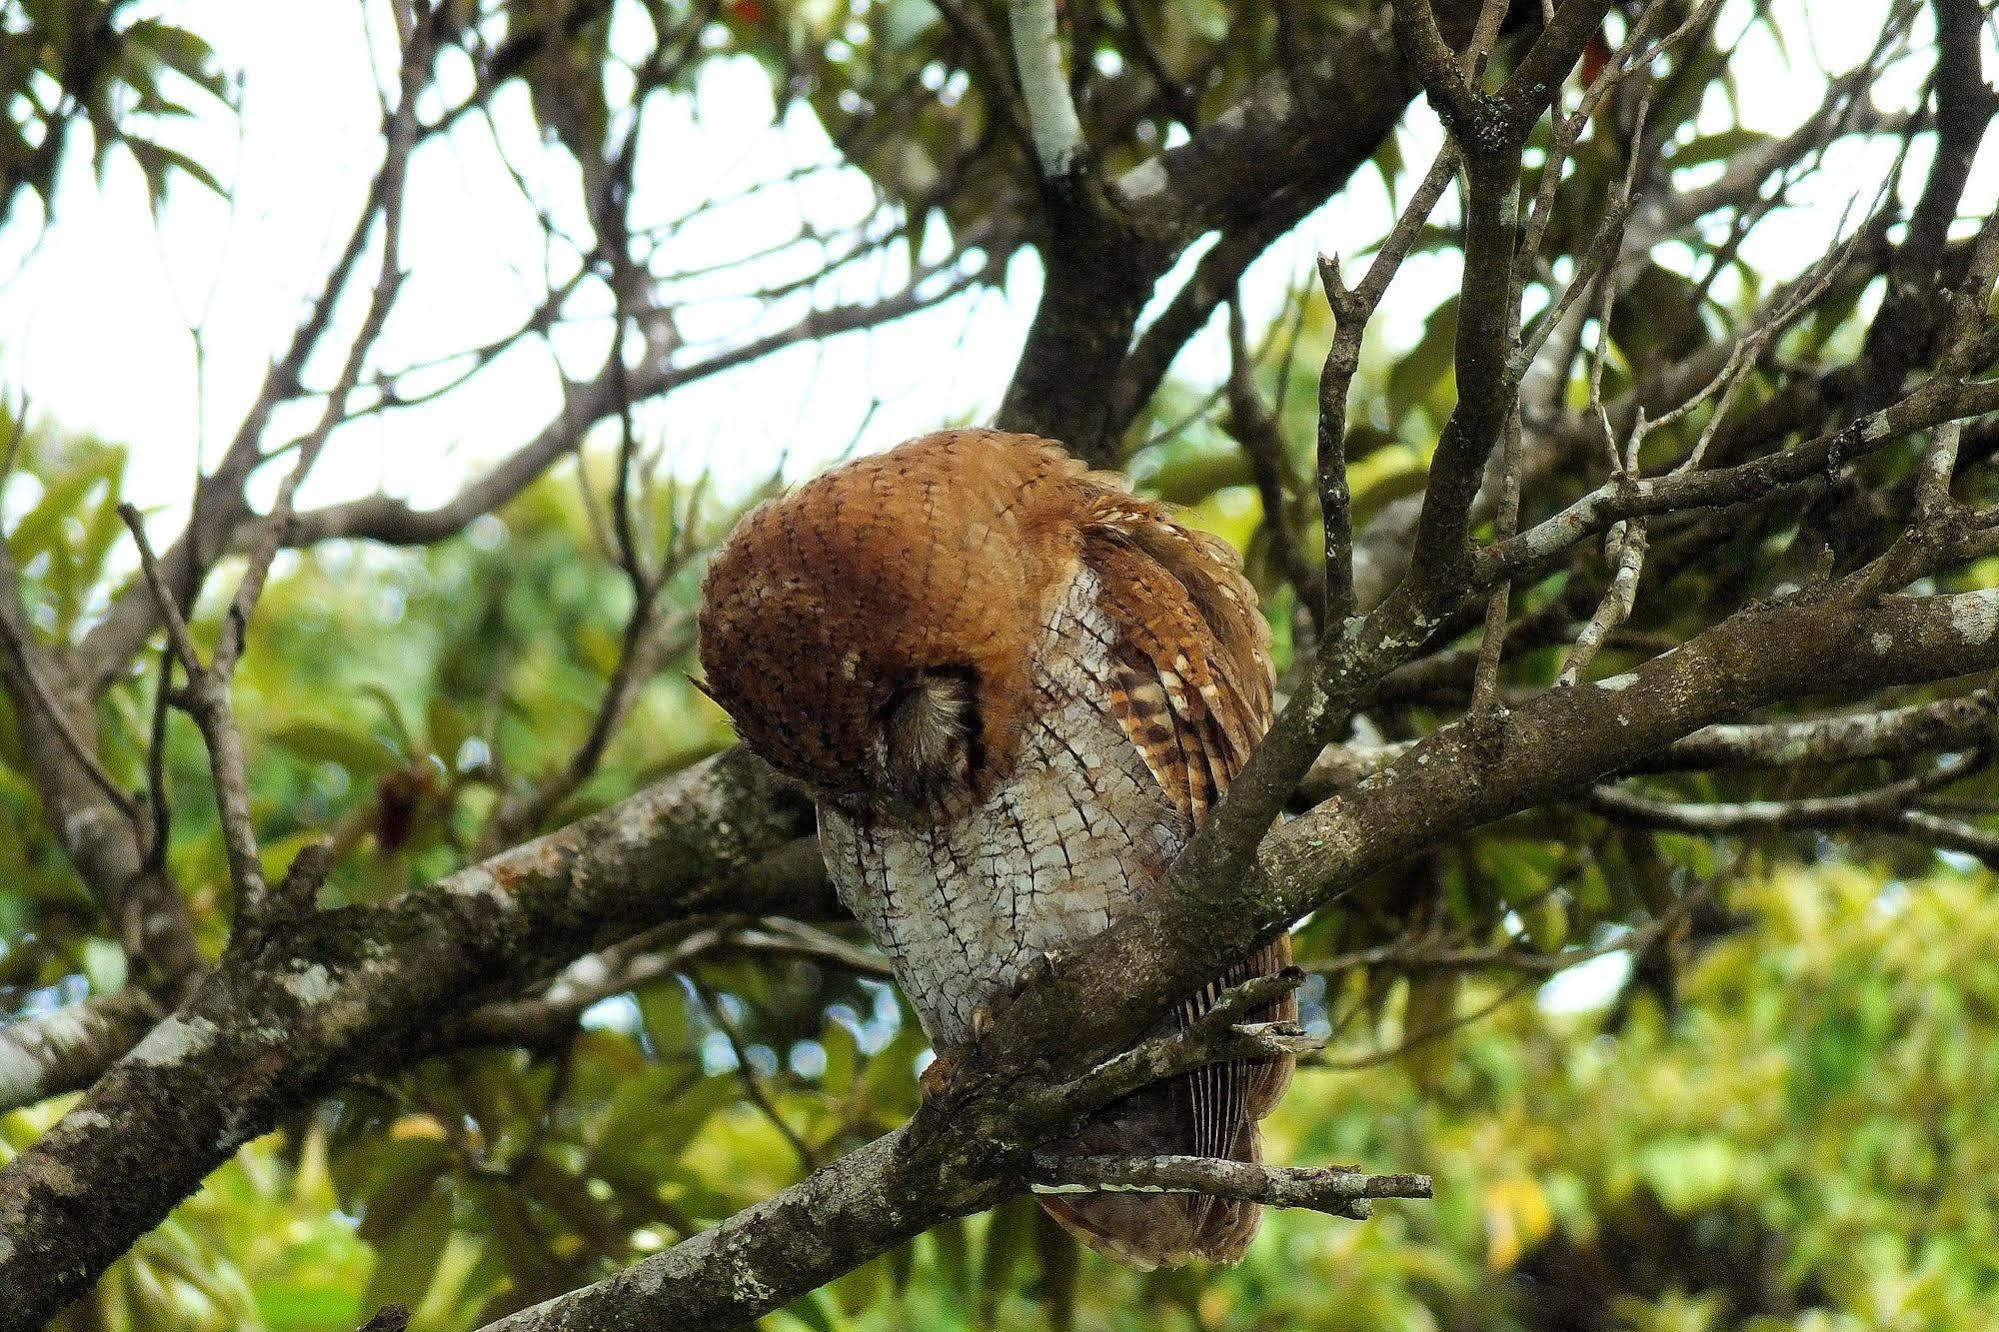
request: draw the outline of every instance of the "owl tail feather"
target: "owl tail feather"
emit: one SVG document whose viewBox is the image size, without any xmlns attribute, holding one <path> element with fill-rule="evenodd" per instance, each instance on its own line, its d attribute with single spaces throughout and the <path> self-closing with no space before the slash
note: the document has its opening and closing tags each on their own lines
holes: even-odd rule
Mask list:
<svg viewBox="0 0 1999 1332">
<path fill-rule="evenodd" d="M 1104 1255 L 1141 1271 L 1178 1266 L 1197 1259 L 1230 1265 L 1242 1259 L 1259 1226 L 1261 1208 L 1256 1204 L 1192 1194 L 1132 1192 L 1039 1194 L 1040 1205 L 1078 1241 Z M 1114 1105 L 1083 1126 L 1073 1137 L 1051 1145 L 1050 1151 L 1066 1155 L 1148 1155 L 1157 1152 L 1186 1152 L 1188 1147 L 1159 1132 L 1162 1116 L 1171 1116 L 1171 1128 L 1182 1120 L 1169 1103 L 1177 1088 L 1151 1088 Z M 1226 1159 L 1261 1163 L 1260 1135 L 1254 1122 L 1241 1125 Z"/>
<path fill-rule="evenodd" d="M 1191 1155 L 1262 1164 L 1259 1121 L 1274 1108 L 1289 1080 L 1294 1060 L 1289 1056 L 1215 1064 L 1143 1089 L 1109 1105 L 1084 1122 L 1072 1136 L 1047 1145 L 1053 1154 L 1118 1156 Z M 1043 1208 L 1086 1246 L 1141 1270 L 1180 1265 L 1194 1259 L 1223 1263 L 1239 1262 L 1257 1231 L 1262 1210 L 1257 1204 L 1196 1194 L 1104 1192 L 1040 1195 Z M 1182 1023 L 1203 1012 L 1219 990 L 1255 975 L 1276 974 L 1292 961 L 1288 939 L 1280 936 L 1198 999 L 1183 1006 Z M 1253 1022 L 1296 1021 L 1296 995 L 1286 994 L 1250 1015 Z"/>
</svg>

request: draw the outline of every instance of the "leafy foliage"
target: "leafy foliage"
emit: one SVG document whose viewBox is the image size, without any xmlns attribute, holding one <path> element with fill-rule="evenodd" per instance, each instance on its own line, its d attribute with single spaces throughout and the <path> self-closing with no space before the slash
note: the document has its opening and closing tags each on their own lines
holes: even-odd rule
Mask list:
<svg viewBox="0 0 1999 1332">
<path fill-rule="evenodd" d="M 1388 1206 L 1365 1226 L 1280 1213 L 1239 1270 L 1138 1276 L 1082 1253 L 1025 1201 L 938 1228 L 770 1317 L 771 1328 L 1074 1327 L 1968 1329 L 1999 1297 L 1987 1110 L 1999 1092 L 1999 920 L 1989 877 L 1885 837 L 1773 826 L 1720 845 L 1565 806 L 1464 833 L 1303 925 L 1307 1015 L 1333 1044 L 1300 1078 L 1270 1128 L 1270 1157 L 1433 1172 L 1436 1203 Z M 917 1103 L 922 1037 L 849 925 L 779 937 L 727 922 L 647 937 L 663 966 L 544 1039 L 453 1045 L 349 1083 L 242 1152 L 61 1320 L 60 1329 L 349 1329 L 387 1301 L 411 1305 L 419 1332 L 466 1328 L 603 1276 L 741 1209 L 906 1119 Z M 614 450 L 591 445 L 455 537 L 408 552 L 331 542 L 285 558 L 257 614 L 236 689 L 268 877 L 318 838 L 335 846 L 328 905 L 381 902 L 477 859 L 505 803 L 563 770 L 616 680 L 634 600 L 614 546 Z M 470 58 L 484 95 L 519 79 L 542 131 L 591 173 L 609 169 L 633 91 L 691 98 L 704 61 L 754 60 L 784 113 L 809 114 L 885 202 L 914 256 L 939 222 L 962 244 L 1022 245 L 1040 224 L 1005 117 L 1009 84 L 962 7 L 907 0 L 629 4 L 464 0 L 439 10 L 443 43 Z M 1280 439 L 1278 502 L 1267 509 L 1215 367 L 1190 354 L 1123 434 L 1129 475 L 1244 550 L 1291 668 L 1309 630 L 1277 547 L 1318 559 L 1312 373 L 1335 332 L 1314 287 L 1299 280 L 1260 337 L 1251 377 Z M 25 189 L 48 199 L 70 134 L 133 153 L 157 197 L 172 170 L 212 184 L 202 167 L 150 138 L 190 89 L 228 91 L 202 39 L 110 0 L 42 2 L 0 22 L 0 85 L 9 93 L 3 219 Z M 1077 88 L 1107 166 L 1123 170 L 1235 101 L 1271 65 L 1367 21 L 1370 5 L 1258 6 L 1151 0 L 1071 7 Z M 0 520 L 39 642 L 73 645 L 137 577 L 118 520 L 126 452 L 37 422 L 0 494 Z M 127 984 L 125 954 L 51 829 L 11 700 L 0 705 L 0 1010 L 30 1017 Z M 1886 518 L 1837 492 L 1807 512 L 1767 511 L 1665 535 L 1634 614 L 1593 673 L 1619 672 L 1797 576 L 1799 563 L 1851 564 L 1841 538 Z M 1597 367 L 1608 399 L 1623 402 L 1746 330 L 1775 281 L 1713 237 L 1635 263 L 1589 356 L 1572 357 L 1552 405 L 1582 412 Z M 1367 344 L 1346 441 L 1356 527 L 1387 522 L 1419 489 L 1454 399 L 1458 298 L 1437 292 Z M 662 654 L 599 765 L 540 822 L 573 819 L 729 743 L 725 721 L 686 679 L 697 559 L 662 588 Z M 1694 186 L 1771 139 L 1740 124 L 1722 38 L 1701 29 L 1646 112 L 1664 187 Z M 1865 352 L 1889 285 L 1871 249 L 1744 379 L 1729 425 L 1773 414 L 1781 440 L 1800 373 L 1817 383 Z M 169 863 L 209 957 L 222 951 L 234 905 L 200 737 L 175 716 L 163 749 Z M 1636 108 L 1613 101 L 1561 180 L 1527 307 L 1544 318 L 1623 174 Z M 1548 686 L 1607 573 L 1594 548 L 1521 580 L 1506 685 Z M 1389 681 L 1359 740 L 1414 741 L 1462 711 L 1478 624 L 1466 619 L 1422 666 Z M 1900 774 L 1893 760 L 1658 775 L 1653 790 L 1703 802 L 1870 789 Z M 103 766 L 121 788 L 143 789 L 154 718 L 154 672 L 134 667 L 94 705 Z M 670 485 L 642 488 L 642 528 L 712 542 L 738 504 Z M 1598 439 L 1557 451 L 1537 503 L 1559 506 L 1599 483 Z M 1707 407 L 1654 434 L 1643 461 L 1656 469 L 1686 455 L 1720 409 Z M 8 1159 L 57 1118 L 60 1100 L 0 1119 Z M 1601 982 L 1581 1012 L 1543 979 L 1581 963 Z M 1406 192 L 1415 134 L 1380 147 L 1380 179 Z M 212 642 L 236 564 L 224 561 L 193 628 Z M 1902 488 L 1920 445 L 1905 439 L 1866 464 Z M 1992 585 L 1991 559 L 1935 576 L 1938 590 Z M 1423 262 L 1459 244 L 1447 212 L 1416 241 Z M 1951 788 L 1975 814 L 1990 813 L 1990 771 Z M 1449 964 L 1394 953 L 1407 940 L 1476 957 Z M 1964 500 L 1991 500 L 1989 474 L 1963 479 Z"/>
<path fill-rule="evenodd" d="M 1344 970 L 1308 1008 L 1341 1033 L 1324 1068 L 1307 1068 L 1270 1128 L 1273 1158 L 1427 1169 L 1441 1181 L 1436 1204 L 1395 1206 L 1366 1226 L 1280 1213 L 1240 1271 L 1139 1277 L 1078 1252 L 1027 1203 L 943 1227 L 768 1320 L 774 1329 L 1008 1326 L 1073 1316 L 1076 1326 L 1141 1327 L 1159 1316 L 1184 1327 L 1946 1328 L 1993 1297 L 1991 1168 L 1978 1164 L 1982 1109 L 1999 1093 L 1999 922 L 1984 874 L 1871 866 L 1781 867 L 1739 879 L 1723 928 L 1662 1001 L 1634 983 L 1610 1012 L 1551 1013 L 1516 982 Z M 605 1274 L 783 1187 L 803 1169 L 793 1148 L 748 1094 L 723 1023 L 686 981 L 672 975 L 605 1005 L 554 1055 L 467 1049 L 344 1093 L 251 1148 L 116 1267 L 64 1328 L 349 1328 L 385 1301 L 410 1303 L 421 1329 L 465 1328 Z M 459 862 L 507 773 L 555 763 L 584 730 L 624 605 L 570 475 L 554 475 L 461 541 L 396 558 L 338 549 L 300 557 L 276 583 L 246 661 L 242 709 L 274 871 L 305 836 L 329 832 L 350 844 L 331 896 L 362 901 L 405 890 Z M 721 954 L 690 966 L 738 1039 L 774 1110 L 823 1160 L 895 1125 L 914 1108 L 922 1038 L 890 989 L 819 964 Z M 1610 841 L 1579 854 L 1516 836 L 1484 839 L 1423 869 L 1443 912 L 1495 923 L 1512 907 L 1525 943 L 1560 948 L 1529 925 L 1550 894 L 1584 922 L 1636 912 L 1634 852 L 1714 868 L 1701 843 Z M 16 755 L 5 770 L 18 869 L 4 894 L 10 1003 L 28 1011 L 122 982 L 115 943 L 100 936 L 38 820 Z M 56 618 L 96 603 L 95 579 L 120 576 L 91 541 L 121 476 L 117 449 L 39 435 L 26 456 L 40 495 L 14 527 L 14 551 Z M 580 807 L 724 742 L 713 708 L 671 674 L 656 682 Z M 195 736 L 173 730 L 174 860 L 216 945 L 228 908 Z M 103 718 L 135 780 L 149 680 L 114 689 Z M 1300 937 L 1305 958 L 1338 956 L 1365 931 L 1353 915 L 1323 918 Z M 1396 1054 L 1408 1036 L 1506 998 L 1488 1020 Z M 5 1120 L 8 1143 L 23 1147 L 62 1107 L 56 1102 Z"/>
<path fill-rule="evenodd" d="M 0 102 L 6 109 L 0 124 L 0 221 L 10 220 L 22 191 L 38 196 L 46 213 L 53 199 L 59 169 L 70 138 L 86 129 L 93 143 L 93 161 L 100 176 L 112 152 L 122 147 L 140 168 L 156 207 L 174 173 L 219 192 L 222 188 L 208 167 L 162 139 L 166 123 L 197 114 L 203 101 L 228 98 L 229 85 L 207 42 L 194 32 L 153 17 L 134 16 L 132 0 L 22 0 L 0 12 Z"/>
</svg>

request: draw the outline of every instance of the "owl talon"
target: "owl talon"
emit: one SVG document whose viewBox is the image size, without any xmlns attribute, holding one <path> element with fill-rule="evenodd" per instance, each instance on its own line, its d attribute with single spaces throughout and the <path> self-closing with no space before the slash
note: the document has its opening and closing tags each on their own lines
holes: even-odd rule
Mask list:
<svg viewBox="0 0 1999 1332">
<path fill-rule="evenodd" d="M 957 1056 L 938 1053 L 919 1075 L 919 1092 L 924 1103 L 928 1104 L 936 1102 L 942 1098 L 950 1083 L 960 1062 Z"/>
<path fill-rule="evenodd" d="M 975 1038 L 984 1036 L 995 1024 L 999 1016 L 1005 1012 L 1027 988 L 1051 978 L 1056 970 L 1056 959 L 1053 953 L 1038 954 L 1023 966 L 1012 982 L 993 994 L 984 1002 L 975 1006 L 970 1015 L 971 1027 Z"/>
</svg>

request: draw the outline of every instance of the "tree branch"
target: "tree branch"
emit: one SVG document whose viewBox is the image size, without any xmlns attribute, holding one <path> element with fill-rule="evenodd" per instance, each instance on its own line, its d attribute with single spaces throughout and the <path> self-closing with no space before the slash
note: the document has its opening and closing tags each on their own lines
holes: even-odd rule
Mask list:
<svg viewBox="0 0 1999 1332">
<path fill-rule="evenodd" d="M 1293 919 L 1336 902 L 1345 888 L 1436 842 L 1635 762 L 1709 722 L 1806 691 L 1912 683 L 1999 666 L 1999 591 L 1887 600 L 1867 610 L 1830 602 L 1747 610 L 1628 676 L 1544 693 L 1495 720 L 1445 727 L 1370 782 L 1269 834 L 1249 874 L 1184 876 L 1184 858 L 1162 898 L 1120 921 L 1056 970 L 1027 986 L 967 1057 L 943 1092 L 909 1126 L 822 1170 L 792 1189 L 612 1279 L 497 1324 L 511 1332 L 621 1328 L 666 1306 L 686 1329 L 729 1326 L 779 1305 L 934 1223 L 994 1201 L 1009 1152 L 1054 1129 L 1074 1103 L 1041 1093 L 1128 1044 L 1184 993 Z"/>
<path fill-rule="evenodd" d="M 377 1059 L 395 1060 L 426 1024 L 649 924 L 724 910 L 811 916 L 825 913 L 823 873 L 801 876 L 793 859 L 780 856 L 761 871 L 757 862 L 810 828 L 810 808 L 762 764 L 739 750 L 699 765 L 608 810 L 380 906 L 347 908 L 271 920 L 255 948 L 232 951 L 181 1006 L 106 1074 L 62 1121 L 0 1171 L 0 1328 L 39 1327 L 245 1141 Z"/>
<path fill-rule="evenodd" d="M 22 1019 L 0 1029 L 0 1114 L 37 1103 L 45 1098 L 88 1087 L 110 1063 L 130 1048 L 161 1015 L 153 999 L 134 985 L 114 994 L 95 996 L 52 1012 Z"/>
<path fill-rule="evenodd" d="M 1299 1208 L 1359 1221 L 1371 1215 L 1368 1200 L 1390 1198 L 1428 1199 L 1433 1195 L 1430 1177 L 1418 1174 L 1373 1175 L 1347 1168 L 1282 1168 L 1231 1160 L 1169 1155 L 1136 1158 L 1064 1156 L 1044 1153 L 1035 1157 L 1029 1175 L 1031 1193 L 1058 1194 L 1100 1192 L 1197 1193 L 1285 1208 Z"/>
<path fill-rule="evenodd" d="M 1042 176 L 1051 180 L 1065 179 L 1086 166 L 1087 150 L 1065 68 L 1054 0 L 1010 0 L 1011 34 L 1015 62 L 1020 78 L 1021 92 Z"/>
</svg>

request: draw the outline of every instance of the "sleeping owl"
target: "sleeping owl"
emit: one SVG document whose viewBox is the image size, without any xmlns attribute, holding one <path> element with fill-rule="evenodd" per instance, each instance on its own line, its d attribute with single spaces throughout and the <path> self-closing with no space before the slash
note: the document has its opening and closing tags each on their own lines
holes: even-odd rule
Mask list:
<svg viewBox="0 0 1999 1332">
<path fill-rule="evenodd" d="M 704 585 L 700 653 L 709 689 L 753 750 L 815 793 L 824 859 L 841 898 L 886 954 L 942 1063 L 962 1054 L 1039 959 L 1073 950 L 1152 894 L 1271 722 L 1273 683 L 1268 631 L 1234 552 L 1037 437 L 968 428 L 931 434 L 837 468 L 747 516 L 712 562 Z M 1289 1058 L 1212 1065 L 1109 1105 L 1049 1151 L 1093 1155 L 1183 1154 L 1259 1160 L 1259 1127 L 1290 1077 Z M 1241 1257 L 1258 1224 L 1256 1205 L 1195 1195 L 1106 1193 L 1044 1196 L 1041 1204 L 1084 1243 L 1139 1268 Z M 1173 1021 L 1191 1021 L 1226 986 L 1289 964 L 1289 943 L 1281 938 L 1182 1003 Z M 1296 1015 L 1288 997 L 1257 1017 L 1268 1021 Z"/>
</svg>

